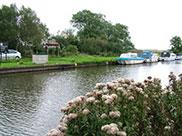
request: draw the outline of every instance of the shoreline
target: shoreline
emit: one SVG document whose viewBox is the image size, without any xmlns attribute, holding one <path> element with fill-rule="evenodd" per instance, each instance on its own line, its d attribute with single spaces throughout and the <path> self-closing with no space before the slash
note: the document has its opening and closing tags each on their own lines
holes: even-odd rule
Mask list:
<svg viewBox="0 0 182 136">
<path fill-rule="evenodd" d="M 0 75 L 11 74 L 21 73 L 34 72 L 46 71 L 53 70 L 61 70 L 75 68 L 88 67 L 99 66 L 112 65 L 116 65 L 118 64 L 117 61 L 110 61 L 110 62 L 94 63 L 83 63 L 67 64 L 61 64 L 51 65 L 37 66 L 33 66 L 17 67 L 1 68 L 0 69 Z"/>
</svg>

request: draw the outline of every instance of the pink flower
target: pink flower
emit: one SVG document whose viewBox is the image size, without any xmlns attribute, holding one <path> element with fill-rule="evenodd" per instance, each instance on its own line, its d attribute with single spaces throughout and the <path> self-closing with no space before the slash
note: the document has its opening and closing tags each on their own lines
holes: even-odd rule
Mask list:
<svg viewBox="0 0 182 136">
<path fill-rule="evenodd" d="M 101 88 L 105 87 L 105 83 L 97 83 L 95 87 L 97 89 L 103 89 Z"/>
<path fill-rule="evenodd" d="M 108 99 L 104 102 L 107 104 L 112 104 L 113 100 L 112 99 Z"/>
<path fill-rule="evenodd" d="M 84 109 L 83 112 L 84 115 L 88 115 L 90 112 L 88 109 Z"/>
<path fill-rule="evenodd" d="M 135 97 L 131 96 L 127 99 L 130 100 L 134 100 L 134 98 Z"/>
<path fill-rule="evenodd" d="M 120 136 L 127 136 L 126 132 L 122 131 L 118 131 L 117 135 Z"/>
<path fill-rule="evenodd" d="M 85 95 L 89 97 L 93 96 L 93 93 L 92 92 L 89 92 Z"/>
<path fill-rule="evenodd" d="M 118 124 L 121 128 L 123 124 L 120 122 L 118 122 Z"/>
<path fill-rule="evenodd" d="M 117 99 L 119 97 L 115 94 L 113 94 L 111 95 L 112 99 Z"/>
<path fill-rule="evenodd" d="M 77 114 L 73 113 L 70 113 L 67 117 L 67 119 L 73 119 L 77 118 Z"/>
<path fill-rule="evenodd" d="M 95 98 L 94 97 L 91 97 L 87 98 L 86 102 L 89 103 L 94 103 L 95 102 Z"/>
<path fill-rule="evenodd" d="M 63 112 L 65 112 L 69 110 L 69 108 L 67 107 L 62 107 L 61 110 Z"/>
<path fill-rule="evenodd" d="M 68 129 L 67 126 L 68 125 L 64 125 L 60 124 L 56 127 L 61 131 L 64 132 Z"/>
<path fill-rule="evenodd" d="M 102 120 L 103 119 L 107 118 L 107 115 L 105 113 L 101 115 Z"/>
<path fill-rule="evenodd" d="M 47 136 L 58 136 L 59 132 L 55 129 L 53 129 L 49 131 L 46 135 Z"/>
<path fill-rule="evenodd" d="M 119 118 L 120 116 L 120 112 L 118 111 L 111 111 L 110 113 L 109 111 L 109 116 L 111 116 L 113 118 Z"/>
<path fill-rule="evenodd" d="M 118 127 L 117 129 L 117 124 L 112 123 L 109 125 L 102 126 L 101 130 L 104 131 L 108 134 L 116 135 L 119 131 Z"/>
</svg>

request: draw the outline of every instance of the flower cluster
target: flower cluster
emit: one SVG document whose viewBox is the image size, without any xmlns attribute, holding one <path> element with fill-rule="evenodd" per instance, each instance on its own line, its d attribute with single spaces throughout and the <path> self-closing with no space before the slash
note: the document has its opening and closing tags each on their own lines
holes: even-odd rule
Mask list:
<svg viewBox="0 0 182 136">
<path fill-rule="evenodd" d="M 108 134 L 122 136 L 126 136 L 127 135 L 126 132 L 122 131 L 119 131 L 118 126 L 117 128 L 117 124 L 113 123 L 109 124 L 111 125 L 106 125 L 102 126 L 101 130 L 106 132 Z"/>
<path fill-rule="evenodd" d="M 138 136 L 141 135 L 164 135 L 168 136 L 173 135 L 182 135 L 180 128 L 182 121 L 180 120 L 181 116 L 182 88 L 182 74 L 180 75 L 178 81 L 174 74 L 170 72 L 169 80 L 169 84 L 166 88 L 162 88 L 160 79 L 149 76 L 144 82 L 134 82 L 134 80 L 126 78 L 120 78 L 111 82 L 103 83 L 97 83 L 93 91 L 88 93 L 84 96 L 80 96 L 73 99 L 66 104 L 66 106 L 61 108 L 61 111 L 65 113 L 59 124 L 57 128 L 58 128 L 59 132 L 55 129 L 48 132 L 47 136 L 53 136 L 76 135 L 87 135 L 108 136 L 115 135 L 119 136 L 134 135 Z"/>
<path fill-rule="evenodd" d="M 109 116 L 113 118 L 119 118 L 120 116 L 120 112 L 118 111 L 111 111 L 110 113 L 109 111 Z"/>
<path fill-rule="evenodd" d="M 59 132 L 55 129 L 53 129 L 49 131 L 46 135 L 47 136 L 58 136 Z"/>
</svg>

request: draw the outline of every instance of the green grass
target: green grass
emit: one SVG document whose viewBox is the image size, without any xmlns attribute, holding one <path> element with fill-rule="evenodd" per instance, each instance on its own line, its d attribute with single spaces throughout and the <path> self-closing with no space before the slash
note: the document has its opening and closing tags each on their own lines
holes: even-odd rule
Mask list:
<svg viewBox="0 0 182 136">
<path fill-rule="evenodd" d="M 91 56 L 78 56 L 73 57 L 56 57 L 52 58 L 50 57 L 48 61 L 48 64 L 45 65 L 49 65 L 64 64 L 68 64 L 83 63 L 100 63 L 110 61 L 115 61 L 116 59 L 116 57 L 107 57 Z M 35 66 L 41 66 L 44 64 L 34 64 L 32 63 L 32 59 L 30 58 L 22 58 L 24 59 L 16 60 L 10 60 L 4 61 L 6 60 L 1 61 L 0 68 L 17 67 Z"/>
</svg>

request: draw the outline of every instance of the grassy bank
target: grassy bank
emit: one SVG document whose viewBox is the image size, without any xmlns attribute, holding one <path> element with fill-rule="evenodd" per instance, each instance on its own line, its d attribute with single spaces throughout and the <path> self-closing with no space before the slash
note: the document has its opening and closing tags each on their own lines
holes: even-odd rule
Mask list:
<svg viewBox="0 0 182 136">
<path fill-rule="evenodd" d="M 116 57 L 107 57 L 91 56 L 77 56 L 75 57 L 61 57 L 49 58 L 48 63 L 48 64 L 43 64 L 45 65 L 51 65 L 64 64 L 85 63 L 100 63 L 104 62 L 115 61 L 116 59 Z M 0 68 L 17 67 L 35 66 L 39 66 L 44 65 L 42 64 L 34 64 L 32 63 L 32 59 L 30 58 L 23 58 L 25 59 L 15 60 L 10 60 L 4 61 L 6 60 L 1 61 L 1 63 Z"/>
</svg>

